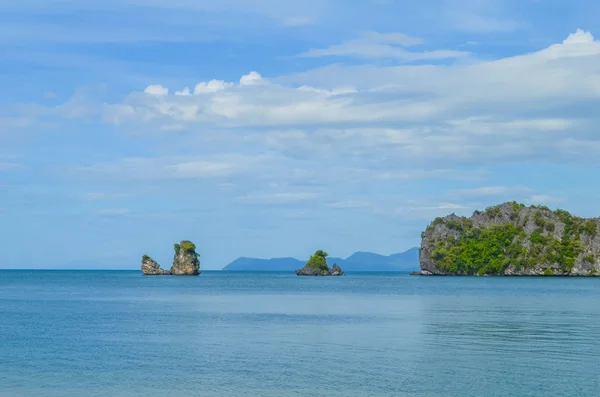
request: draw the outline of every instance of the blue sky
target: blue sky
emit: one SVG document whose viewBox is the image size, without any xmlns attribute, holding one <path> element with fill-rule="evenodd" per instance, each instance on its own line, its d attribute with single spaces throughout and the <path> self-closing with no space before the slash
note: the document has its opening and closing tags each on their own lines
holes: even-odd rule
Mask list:
<svg viewBox="0 0 600 397">
<path fill-rule="evenodd" d="M 390 0 L 218 0 L 20 0 L 0 3 L 0 208 L 0 268 L 58 268 L 82 260 L 95 260 L 109 268 L 138 268 L 142 253 L 152 255 L 167 267 L 172 257 L 172 243 L 185 238 L 197 242 L 204 269 L 218 269 L 240 256 L 306 258 L 318 248 L 340 257 L 359 250 L 391 254 L 419 245 L 421 232 L 434 217 L 451 213 L 469 215 L 473 210 L 509 200 L 560 207 L 582 216 L 600 216 L 600 190 L 595 183 L 599 169 L 600 43 L 593 37 L 600 34 L 600 4 L 591 1 L 485 0 L 411 2 Z"/>
</svg>

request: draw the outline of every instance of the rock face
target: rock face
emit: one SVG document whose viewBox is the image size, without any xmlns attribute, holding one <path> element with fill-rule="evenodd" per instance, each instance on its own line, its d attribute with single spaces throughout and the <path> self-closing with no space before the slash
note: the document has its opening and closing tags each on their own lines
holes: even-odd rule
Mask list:
<svg viewBox="0 0 600 397">
<path fill-rule="evenodd" d="M 144 275 L 168 275 L 169 272 L 161 268 L 159 264 L 150 257 L 145 254 L 142 259 L 142 264 L 141 268 Z"/>
<path fill-rule="evenodd" d="M 200 262 L 198 258 L 198 255 L 195 250 L 196 248 L 192 242 L 188 241 L 181 241 L 181 243 L 174 246 L 175 252 L 173 263 L 170 272 L 173 275 L 200 275 Z"/>
<path fill-rule="evenodd" d="M 335 276 L 339 276 L 343 275 L 344 272 L 343 271 L 337 264 L 334 264 L 331 269 L 330 271 L 330 275 Z"/>
<path fill-rule="evenodd" d="M 343 270 L 335 263 L 331 269 L 327 264 L 326 259 L 328 254 L 321 250 L 317 250 L 311 257 L 303 268 L 296 270 L 296 275 L 301 276 L 339 276 L 343 275 Z"/>
<path fill-rule="evenodd" d="M 196 247 L 192 242 L 185 240 L 178 244 L 174 244 L 175 253 L 172 267 L 169 271 L 162 269 L 158 263 L 145 254 L 142 259 L 142 264 L 141 268 L 144 275 L 190 275 L 194 276 L 200 274 L 200 266 L 199 255 L 195 252 Z"/>
<path fill-rule="evenodd" d="M 563 210 L 553 211 L 543 206 L 527 206 L 513 202 L 488 208 L 484 211 L 477 211 L 470 217 L 460 217 L 453 214 L 434 220 L 422 234 L 420 253 L 421 275 L 476 275 L 533 276 L 600 276 L 600 218 L 586 219 L 574 216 Z"/>
</svg>

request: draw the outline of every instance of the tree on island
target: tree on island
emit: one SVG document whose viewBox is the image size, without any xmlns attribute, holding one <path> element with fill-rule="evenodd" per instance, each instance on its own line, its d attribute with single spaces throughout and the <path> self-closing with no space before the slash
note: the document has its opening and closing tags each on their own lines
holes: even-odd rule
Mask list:
<svg viewBox="0 0 600 397">
<path fill-rule="evenodd" d="M 306 267 L 317 270 L 326 272 L 330 271 L 326 261 L 327 253 L 322 250 L 317 250 L 309 259 L 306 265 Z"/>
</svg>

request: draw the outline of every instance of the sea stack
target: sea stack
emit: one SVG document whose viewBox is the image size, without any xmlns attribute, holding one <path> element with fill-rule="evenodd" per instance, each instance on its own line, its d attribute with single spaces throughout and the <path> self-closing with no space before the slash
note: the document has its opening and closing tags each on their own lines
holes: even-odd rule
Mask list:
<svg viewBox="0 0 600 397">
<path fill-rule="evenodd" d="M 310 258 L 304 267 L 301 269 L 296 270 L 296 275 L 301 276 L 340 276 L 344 274 L 343 270 L 335 263 L 330 269 L 326 261 L 327 253 L 321 250 L 317 250 Z"/>
<path fill-rule="evenodd" d="M 200 267 L 199 254 L 196 253 L 196 247 L 191 241 L 185 240 L 178 244 L 174 244 L 174 248 L 175 252 L 172 266 L 169 271 L 162 269 L 159 264 L 147 255 L 143 255 L 141 270 L 144 275 L 172 275 L 195 276 L 200 274 Z"/>
<path fill-rule="evenodd" d="M 173 275 L 200 275 L 200 267 L 199 254 L 195 253 L 196 246 L 190 241 L 185 240 L 180 242 L 180 244 L 175 244 L 174 247 L 175 253 L 173 263 L 170 272 Z"/>
<path fill-rule="evenodd" d="M 435 219 L 422 234 L 420 253 L 421 275 L 450 275 L 468 276 L 472 275 L 521 276 L 600 276 L 600 218 L 583 218 L 574 216 L 563 210 L 551 210 L 544 206 L 527 206 L 514 202 L 508 202 L 479 211 L 475 211 L 471 217 L 461 217 L 454 214 Z"/>
<path fill-rule="evenodd" d="M 168 275 L 169 272 L 161 268 L 159 264 L 147 255 L 143 255 L 142 260 L 142 264 L 141 268 L 144 275 Z"/>
</svg>

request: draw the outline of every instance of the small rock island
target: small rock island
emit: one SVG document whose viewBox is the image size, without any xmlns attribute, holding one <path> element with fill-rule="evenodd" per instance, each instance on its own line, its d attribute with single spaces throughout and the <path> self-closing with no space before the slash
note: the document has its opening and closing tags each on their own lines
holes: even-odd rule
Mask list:
<svg viewBox="0 0 600 397">
<path fill-rule="evenodd" d="M 200 267 L 199 254 L 196 253 L 196 247 L 191 241 L 185 240 L 178 244 L 174 244 L 174 248 L 175 252 L 172 266 L 169 271 L 162 269 L 159 264 L 147 255 L 143 255 L 141 268 L 143 275 L 172 275 L 195 276 L 200 274 Z"/>
<path fill-rule="evenodd" d="M 514 202 L 508 202 L 479 211 L 475 211 L 471 217 L 460 217 L 454 214 L 435 219 L 422 234 L 422 239 L 419 257 L 421 270 L 418 275 L 463 276 L 479 275 L 504 276 L 600 276 L 600 218 L 583 218 L 574 216 L 563 210 L 552 210 L 544 206 L 527 206 Z"/>
<path fill-rule="evenodd" d="M 336 263 L 330 269 L 326 261 L 327 253 L 321 250 L 317 250 L 310 258 L 304 267 L 304 268 L 296 270 L 296 275 L 301 276 L 342 276 L 344 272 Z"/>
</svg>

